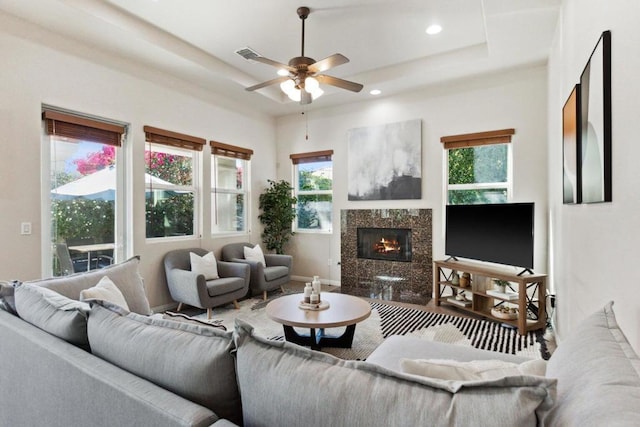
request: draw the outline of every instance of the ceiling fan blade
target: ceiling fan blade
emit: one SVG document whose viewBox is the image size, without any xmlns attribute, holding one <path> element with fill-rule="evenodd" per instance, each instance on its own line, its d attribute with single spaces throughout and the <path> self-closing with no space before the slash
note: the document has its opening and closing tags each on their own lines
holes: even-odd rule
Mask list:
<svg viewBox="0 0 640 427">
<path fill-rule="evenodd" d="M 309 72 L 314 73 L 318 73 L 323 72 L 329 69 L 349 62 L 349 59 L 341 54 L 337 53 L 335 54 L 316 62 L 308 67 Z"/>
<path fill-rule="evenodd" d="M 300 104 L 303 105 L 310 104 L 312 101 L 312 97 L 310 93 L 309 93 L 305 90 L 301 90 L 301 97 Z"/>
<path fill-rule="evenodd" d="M 314 77 L 316 77 L 320 83 L 322 83 L 334 86 L 355 92 L 360 92 L 364 86 L 361 84 L 345 80 L 331 76 L 325 75 L 318 75 Z"/>
<path fill-rule="evenodd" d="M 297 69 L 288 65 L 260 56 L 257 56 L 250 59 L 259 62 L 276 67 L 277 68 L 284 69 L 294 73 L 298 70 Z"/>
<path fill-rule="evenodd" d="M 246 91 L 254 91 L 270 85 L 281 83 L 287 80 L 289 80 L 289 76 L 282 76 L 284 77 L 280 77 L 267 81 L 263 82 L 253 86 L 245 88 Z"/>
</svg>

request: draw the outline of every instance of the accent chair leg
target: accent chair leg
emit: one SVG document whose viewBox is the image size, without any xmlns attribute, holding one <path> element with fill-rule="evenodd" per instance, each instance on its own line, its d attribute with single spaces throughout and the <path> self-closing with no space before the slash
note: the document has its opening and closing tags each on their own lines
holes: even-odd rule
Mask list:
<svg viewBox="0 0 640 427">
<path fill-rule="evenodd" d="M 178 305 L 177 310 L 178 312 L 181 311 L 183 303 L 181 301 Z"/>
<path fill-rule="evenodd" d="M 284 286 L 281 285 L 280 288 L 283 294 L 284 292 L 285 294 L 285 290 Z"/>
<path fill-rule="evenodd" d="M 233 300 L 233 303 L 236 310 L 240 309 L 240 307 L 237 300 Z"/>
<path fill-rule="evenodd" d="M 212 308 L 207 308 L 207 318 L 209 321 L 212 317 Z"/>
<path fill-rule="evenodd" d="M 267 290 L 263 291 L 263 300 L 266 301 L 267 299 L 267 291 L 265 291 Z"/>
</svg>

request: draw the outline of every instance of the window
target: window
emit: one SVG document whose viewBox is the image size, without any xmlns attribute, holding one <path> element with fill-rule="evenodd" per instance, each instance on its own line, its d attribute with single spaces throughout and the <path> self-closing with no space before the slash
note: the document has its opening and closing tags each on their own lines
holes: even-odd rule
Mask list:
<svg viewBox="0 0 640 427">
<path fill-rule="evenodd" d="M 447 194 L 447 204 L 506 203 L 511 197 L 511 163 L 510 142 L 514 129 L 506 129 L 506 130 L 451 136 L 441 138 L 447 155 L 447 166 L 448 176 L 446 188 Z"/>
<path fill-rule="evenodd" d="M 145 152 L 146 213 L 146 238 L 160 238 L 196 235 L 197 189 L 197 152 L 202 150 L 206 140 L 186 135 L 147 126 L 144 127 L 147 144 Z"/>
<path fill-rule="evenodd" d="M 297 199 L 295 227 L 295 231 L 309 231 L 332 232 L 332 158 L 333 150 L 322 151 L 289 155 L 293 162 L 294 186 L 294 192 Z"/>
<path fill-rule="evenodd" d="M 123 197 L 116 197 L 122 186 L 117 184 L 119 151 L 125 130 L 125 125 L 99 119 L 94 119 L 80 114 L 63 112 L 51 107 L 43 107 L 42 115 L 45 125 L 45 147 L 49 164 L 44 167 L 50 172 L 46 190 L 50 203 L 46 205 L 44 214 L 49 220 L 45 223 L 48 228 L 43 235 L 48 240 L 45 246 L 43 259 L 48 260 L 43 266 L 44 274 L 58 276 L 100 268 L 113 263 L 117 253 L 118 236 L 116 218 L 122 218 L 123 207 L 118 202 Z"/>
<path fill-rule="evenodd" d="M 248 233 L 247 221 L 248 215 L 248 203 L 250 200 L 249 189 L 249 167 L 252 150 L 246 149 L 225 144 L 210 140 L 212 155 L 211 192 L 212 234 L 223 234 Z"/>
</svg>

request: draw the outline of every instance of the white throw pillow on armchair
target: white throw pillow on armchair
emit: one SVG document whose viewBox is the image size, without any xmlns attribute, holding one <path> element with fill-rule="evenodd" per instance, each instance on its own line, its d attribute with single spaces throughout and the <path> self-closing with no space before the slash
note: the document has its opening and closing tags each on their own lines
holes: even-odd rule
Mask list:
<svg viewBox="0 0 640 427">
<path fill-rule="evenodd" d="M 212 252 L 210 252 L 201 257 L 193 252 L 190 252 L 190 256 L 191 270 L 197 274 L 201 274 L 205 276 L 205 280 L 211 280 L 218 279 L 219 277 L 216 258 Z"/>
<path fill-rule="evenodd" d="M 244 249 L 244 256 L 246 260 L 248 260 L 262 263 L 263 266 L 266 267 L 266 263 L 265 259 L 264 254 L 259 244 L 252 248 L 245 246 Z"/>
</svg>

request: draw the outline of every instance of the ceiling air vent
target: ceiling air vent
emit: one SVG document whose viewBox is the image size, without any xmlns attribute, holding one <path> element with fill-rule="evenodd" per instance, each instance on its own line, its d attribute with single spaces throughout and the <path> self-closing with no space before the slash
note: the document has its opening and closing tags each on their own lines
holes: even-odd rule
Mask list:
<svg viewBox="0 0 640 427">
<path fill-rule="evenodd" d="M 262 56 L 249 47 L 245 47 L 240 49 L 234 52 L 241 56 L 245 59 L 248 60 L 252 60 L 257 57 Z"/>
</svg>

